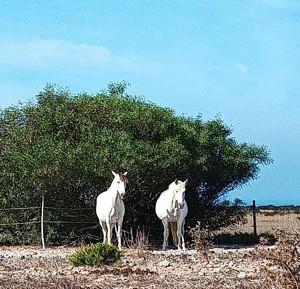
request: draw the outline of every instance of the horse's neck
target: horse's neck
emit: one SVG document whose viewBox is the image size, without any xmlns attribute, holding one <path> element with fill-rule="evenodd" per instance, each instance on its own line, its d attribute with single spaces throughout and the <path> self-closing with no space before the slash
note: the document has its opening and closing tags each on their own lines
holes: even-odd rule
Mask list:
<svg viewBox="0 0 300 289">
<path fill-rule="evenodd" d="M 117 201 L 117 200 L 121 199 L 119 194 L 117 190 L 114 186 L 110 186 L 112 187 L 109 187 L 107 191 L 111 196 L 113 200 L 113 205 L 115 205 Z"/>
<path fill-rule="evenodd" d="M 108 189 L 106 190 L 112 192 L 117 192 L 117 184 L 112 183 Z"/>
<path fill-rule="evenodd" d="M 174 208 L 178 206 L 178 203 L 176 199 L 175 198 L 175 192 L 172 190 L 168 190 L 169 199 L 171 204 L 171 207 Z"/>
</svg>

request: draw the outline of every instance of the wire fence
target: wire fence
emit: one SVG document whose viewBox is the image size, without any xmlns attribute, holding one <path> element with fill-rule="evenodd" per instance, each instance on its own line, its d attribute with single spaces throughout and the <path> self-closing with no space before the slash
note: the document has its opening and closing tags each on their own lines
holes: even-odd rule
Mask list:
<svg viewBox="0 0 300 289">
<path fill-rule="evenodd" d="M 89 221 L 89 220 L 78 221 L 78 212 L 84 213 L 81 215 L 91 215 L 95 212 L 95 208 L 76 208 L 62 207 L 44 206 L 45 202 L 44 197 L 42 197 L 41 206 L 20 207 L 4 208 L 0 208 L 0 215 L 2 211 L 5 215 L 5 213 L 17 211 L 26 211 L 37 212 L 32 220 L 9 222 L 0 222 L 0 233 L 2 228 L 24 225 L 40 225 L 40 229 L 41 241 L 43 249 L 45 249 L 45 225 L 63 224 L 70 225 L 86 225 L 88 226 L 80 230 L 83 230 L 91 228 L 94 229 L 99 226 L 99 231 L 101 232 L 98 220 L 95 216 L 94 222 L 93 220 Z M 48 220 L 45 217 L 46 213 L 53 212 L 53 211 L 57 212 L 57 216 L 61 216 L 62 218 L 58 220 Z M 131 209 L 126 209 L 127 213 L 130 211 L 137 215 L 139 214 L 142 215 L 157 219 L 156 213 L 150 214 L 134 211 L 129 210 Z M 140 228 L 137 225 L 126 222 L 126 226 L 133 228 Z M 152 225 L 151 230 L 156 230 L 163 231 L 163 227 L 153 227 Z M 64 219 L 71 219 L 76 218 L 77 220 L 72 221 Z M 92 216 L 89 216 L 88 219 L 92 219 Z"/>
<path fill-rule="evenodd" d="M 62 220 L 56 221 L 52 221 L 44 220 L 43 223 L 46 224 L 55 224 L 53 223 L 62 224 L 97 224 L 97 222 L 77 221 L 60 221 Z M 69 208 L 60 208 L 48 207 L 44 207 L 44 211 L 50 210 L 65 211 L 70 211 L 68 212 L 77 211 L 92 211 L 92 209 L 86 208 L 79 209 Z M 0 226 L 13 226 L 31 224 L 38 224 L 42 222 L 40 221 L 26 221 L 22 222 L 16 222 L 4 223 L 0 223 Z M 30 210 L 37 209 L 42 211 L 42 207 L 25 207 L 23 208 L 9 208 L 1 209 L 0 207 L 0 212 L 6 212 L 18 210 Z"/>
<path fill-rule="evenodd" d="M 38 211 L 33 220 L 27 220 L 15 222 L 10 222 L 4 223 L 3 220 L 0 224 L 0 230 L 1 228 L 23 225 L 36 225 L 40 224 L 42 246 L 45 248 L 45 225 L 61 224 L 72 225 L 88 225 L 83 229 L 96 228 L 100 225 L 97 219 L 93 220 L 82 220 L 78 221 L 78 212 L 82 212 L 90 215 L 95 212 L 95 208 L 74 208 L 60 207 L 44 206 L 44 199 L 42 197 L 41 206 L 22 207 L 4 208 L 0 208 L 0 212 L 29 211 Z M 294 219 L 291 219 L 291 216 L 283 215 L 285 216 L 275 216 L 266 218 L 262 218 L 262 214 L 258 212 L 254 201 L 253 206 L 248 215 L 247 224 L 237 225 L 227 228 L 233 232 L 246 232 L 255 234 L 273 230 L 277 228 L 288 230 L 297 228 L 300 229 L 300 217 L 296 215 Z M 67 218 L 77 218 L 77 220 L 48 220 L 45 217 L 45 212 L 52 212 L 50 211 L 67 212 L 65 216 Z M 137 215 L 142 215 L 157 220 L 157 217 L 154 212 L 152 214 L 134 211 L 126 208 L 126 212 L 130 211 Z M 151 230 L 163 231 L 163 227 L 155 227 L 151 226 Z M 134 224 L 126 223 L 130 228 L 139 227 Z M 198 220 L 186 218 L 186 221 L 196 221 Z M 270 221 L 274 218 L 274 222 Z"/>
<path fill-rule="evenodd" d="M 60 221 L 62 220 L 54 221 L 50 221 L 44 220 L 43 223 L 46 224 L 55 224 L 53 223 L 62 224 L 98 224 L 97 220 L 93 222 L 87 221 Z M 69 208 L 65 207 L 65 208 L 44 207 L 44 212 L 49 210 L 64 211 L 72 212 L 73 211 L 93 211 L 93 209 L 89 208 L 85 208 L 79 209 Z M 40 223 L 40 221 L 25 221 L 27 222 L 22 222 L 4 223 L 0 223 L 0 226 L 12 226 L 16 225 L 33 224 Z M 4 211 L 25 210 L 36 209 L 42 210 L 42 207 L 36 207 L 28 208 L 30 207 L 26 207 L 24 208 L 11 208 L 1 209 L 0 207 L 0 212 Z M 135 211 L 135 214 L 143 215 L 155 218 L 157 218 L 157 216 L 153 214 L 149 214 Z M 185 219 L 188 220 L 196 220 L 194 219 Z M 126 211 L 130 211 L 128 208 Z M 69 217 L 72 215 L 68 215 Z"/>
</svg>

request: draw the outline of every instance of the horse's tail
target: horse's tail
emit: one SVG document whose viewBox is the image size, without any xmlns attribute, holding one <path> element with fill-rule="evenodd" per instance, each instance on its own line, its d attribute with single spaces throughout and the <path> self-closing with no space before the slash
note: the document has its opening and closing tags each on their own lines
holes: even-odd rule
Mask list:
<svg viewBox="0 0 300 289">
<path fill-rule="evenodd" d="M 171 229 L 173 241 L 174 246 L 178 246 L 178 242 L 177 231 L 177 222 L 170 222 Z"/>
</svg>

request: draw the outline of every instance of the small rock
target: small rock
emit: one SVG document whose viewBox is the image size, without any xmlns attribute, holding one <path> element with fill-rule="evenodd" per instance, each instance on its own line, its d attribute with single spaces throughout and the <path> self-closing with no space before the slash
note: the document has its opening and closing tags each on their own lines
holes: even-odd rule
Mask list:
<svg viewBox="0 0 300 289">
<path fill-rule="evenodd" d="M 124 262 L 123 263 L 126 265 L 127 265 L 131 262 L 127 259 L 126 259 L 122 261 Z"/>
<path fill-rule="evenodd" d="M 159 266 L 164 267 L 169 267 L 170 266 L 170 262 L 166 260 L 163 261 L 159 262 L 161 263 L 158 263 Z"/>
<path fill-rule="evenodd" d="M 244 272 L 240 272 L 237 276 L 237 278 L 242 279 L 246 278 L 246 273 Z"/>
<path fill-rule="evenodd" d="M 211 270 L 215 273 L 218 273 L 223 269 L 219 267 L 216 267 Z"/>
</svg>

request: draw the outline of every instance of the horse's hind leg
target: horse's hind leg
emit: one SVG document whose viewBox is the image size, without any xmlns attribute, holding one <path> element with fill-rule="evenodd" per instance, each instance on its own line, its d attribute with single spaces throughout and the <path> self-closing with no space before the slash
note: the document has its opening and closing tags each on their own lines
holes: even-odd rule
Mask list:
<svg viewBox="0 0 300 289">
<path fill-rule="evenodd" d="M 100 221 L 101 229 L 102 227 L 103 237 L 103 243 L 107 243 L 107 227 L 105 222 Z"/>
<path fill-rule="evenodd" d="M 178 243 L 177 228 L 177 222 L 172 222 L 170 223 L 171 229 L 171 230 L 173 241 L 174 246 L 178 247 Z"/>
<path fill-rule="evenodd" d="M 168 245 L 169 230 L 169 226 L 167 218 L 163 218 L 165 219 L 162 219 L 162 221 L 164 228 L 163 241 L 163 245 L 162 249 L 165 250 L 166 250 L 166 249 Z"/>
</svg>

